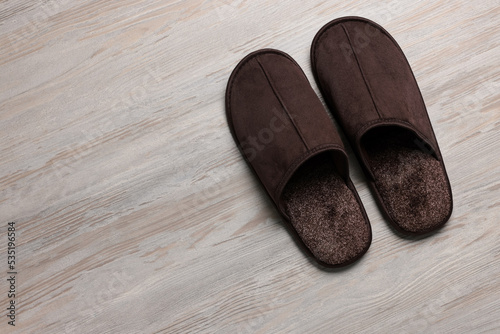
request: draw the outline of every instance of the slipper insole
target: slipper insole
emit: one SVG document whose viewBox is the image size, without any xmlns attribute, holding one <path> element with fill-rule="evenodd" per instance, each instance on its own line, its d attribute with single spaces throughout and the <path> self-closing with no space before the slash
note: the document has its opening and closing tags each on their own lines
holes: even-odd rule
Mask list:
<svg viewBox="0 0 500 334">
<path fill-rule="evenodd" d="M 343 178 L 336 172 L 328 153 L 324 153 L 310 159 L 296 171 L 284 190 L 283 199 L 292 224 L 298 234 L 310 250 L 320 260 L 332 264 L 346 262 L 359 256 L 366 248 L 371 239 L 369 226 L 361 212 L 360 205 L 353 193 L 347 186 Z"/>
<path fill-rule="evenodd" d="M 368 132 L 363 138 L 363 144 L 368 160 L 375 178 L 375 185 L 383 202 L 396 224 L 400 225 L 405 230 L 416 233 L 432 229 L 442 224 L 447 218 L 451 209 L 451 196 L 445 171 L 441 163 L 429 152 L 424 152 L 419 146 L 415 135 L 406 129 L 394 127 L 381 127 Z"/>
</svg>

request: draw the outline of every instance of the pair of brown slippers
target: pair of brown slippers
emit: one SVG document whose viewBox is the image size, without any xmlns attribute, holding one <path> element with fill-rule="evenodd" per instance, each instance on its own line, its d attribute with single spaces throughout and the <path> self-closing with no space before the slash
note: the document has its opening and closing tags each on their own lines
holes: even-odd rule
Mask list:
<svg viewBox="0 0 500 334">
<path fill-rule="evenodd" d="M 370 246 L 372 237 L 370 223 L 356 190 L 349 176 L 347 154 L 335 127 L 299 65 L 287 54 L 277 50 L 265 49 L 248 54 L 236 67 L 230 77 L 226 92 L 226 108 L 228 123 L 234 138 L 244 157 L 261 182 L 284 219 L 291 224 L 309 251 L 323 265 L 336 267 L 349 264 L 360 258 Z M 418 86 L 406 57 L 392 36 L 378 24 L 360 17 L 344 17 L 328 23 L 315 36 L 311 49 L 311 63 L 316 81 L 332 114 L 342 128 L 364 171 L 381 209 L 398 232 L 413 235 L 426 234 L 439 228 L 446 223 L 452 213 L 452 192 L 442 157 Z"/>
</svg>

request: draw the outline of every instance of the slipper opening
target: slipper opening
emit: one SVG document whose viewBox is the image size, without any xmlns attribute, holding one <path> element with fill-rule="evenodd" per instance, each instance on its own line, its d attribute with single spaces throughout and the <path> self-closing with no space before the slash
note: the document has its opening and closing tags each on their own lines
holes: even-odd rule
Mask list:
<svg viewBox="0 0 500 334">
<path fill-rule="evenodd" d="M 442 163 L 436 157 L 432 149 L 422 143 L 415 133 L 405 128 L 394 126 L 384 126 L 371 129 L 361 138 L 361 146 L 375 179 L 375 184 L 382 201 L 392 219 L 402 230 L 412 233 L 424 233 L 435 229 L 445 223 L 451 212 L 452 201 L 446 172 Z"/>
<path fill-rule="evenodd" d="M 305 244 L 318 259 L 330 265 L 338 265 L 351 262 L 361 256 L 367 249 L 371 241 L 371 230 L 356 196 L 348 186 L 345 179 L 334 163 L 333 152 L 324 152 L 309 159 L 294 173 L 284 189 L 282 199 L 292 224 Z"/>
</svg>

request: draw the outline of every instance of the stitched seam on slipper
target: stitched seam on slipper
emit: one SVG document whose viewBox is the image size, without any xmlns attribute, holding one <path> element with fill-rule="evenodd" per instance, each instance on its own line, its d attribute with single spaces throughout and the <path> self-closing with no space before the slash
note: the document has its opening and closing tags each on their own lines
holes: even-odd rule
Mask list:
<svg viewBox="0 0 500 334">
<path fill-rule="evenodd" d="M 229 86 L 229 91 L 227 101 L 228 106 L 229 104 L 229 112 L 231 124 L 233 123 L 232 116 L 231 108 L 230 108 L 232 100 L 232 91 L 233 87 L 237 80 L 239 73 L 247 63 L 256 57 L 261 53 L 259 52 L 265 53 L 270 53 L 279 55 L 284 56 L 284 55 L 279 52 L 278 51 L 269 49 L 271 50 L 261 51 L 256 51 L 259 53 L 252 54 L 254 55 L 249 55 L 237 65 L 237 67 L 234 72 L 230 77 L 230 81 L 232 81 Z M 293 63 L 292 59 L 288 59 Z"/>
<path fill-rule="evenodd" d="M 382 118 L 373 96 L 372 90 L 366 78 L 365 74 L 361 65 L 357 54 L 353 46 L 349 33 L 345 27 L 344 24 L 340 23 L 340 25 L 342 28 L 347 37 L 352 51 L 361 74 L 366 87 L 368 91 L 375 109 L 380 119 L 381 118 Z"/>
<path fill-rule="evenodd" d="M 310 149 L 303 135 L 292 117 L 288 109 L 285 105 L 282 99 L 274 85 L 271 80 L 270 76 L 264 68 L 257 56 L 256 58 L 255 58 L 261 69 L 273 92 L 283 109 L 287 115 L 294 128 L 298 134 L 307 150 L 309 150 Z"/>
<path fill-rule="evenodd" d="M 246 56 L 236 67 L 233 73 L 230 75 L 226 103 L 227 112 L 226 112 L 229 125 L 232 133 L 236 139 L 238 139 L 237 145 L 240 145 L 239 138 L 234 128 L 233 121 L 233 117 L 231 108 L 232 100 L 232 95 L 233 87 L 238 80 L 239 74 L 246 64 L 255 58 L 255 59 L 262 54 L 273 54 L 284 57 L 286 59 L 296 66 L 301 69 L 301 72 L 305 79 L 308 81 L 307 77 L 296 61 L 287 54 L 277 50 L 271 49 L 264 49 L 255 52 Z M 272 193 L 274 196 L 275 191 L 271 192 L 267 185 L 261 182 L 266 191 L 271 195 Z M 253 164 L 249 163 L 251 169 L 258 175 L 257 170 L 253 166 Z M 274 202 L 274 198 L 272 195 L 271 197 Z M 340 149 L 344 149 L 343 148 L 339 146 Z M 246 157 L 244 156 L 244 157 L 246 161 Z"/>
<path fill-rule="evenodd" d="M 413 79 L 418 88 L 418 84 L 410 64 L 400 45 L 388 31 L 383 27 L 377 23 L 362 17 L 346 17 L 338 19 L 332 21 L 326 25 L 320 30 L 319 35 L 315 39 L 313 49 L 314 56 L 313 63 L 314 61 L 313 67 L 315 68 L 317 63 L 318 53 L 318 45 L 320 45 L 322 40 L 326 37 L 332 28 L 346 20 L 359 21 L 370 25 L 375 28 L 380 30 L 387 38 L 389 38 L 401 53 L 406 63 L 410 69 Z M 427 120 L 431 123 L 429 115 L 420 89 L 419 88 L 419 93 L 421 102 L 425 111 Z M 434 131 L 431 124 L 431 130 L 435 141 L 437 142 Z M 437 152 L 440 152 L 439 147 L 436 147 Z"/>
<path fill-rule="evenodd" d="M 287 54 L 283 52 L 277 50 L 271 49 L 262 49 L 264 50 L 259 50 L 253 53 L 246 56 L 237 66 L 234 72 L 230 77 L 230 84 L 228 88 L 229 90 L 227 98 L 228 113 L 230 117 L 229 119 L 232 127 L 233 122 L 232 117 L 231 107 L 232 97 L 232 89 L 237 80 L 239 73 L 242 69 L 247 63 L 261 54 L 275 54 L 286 58 L 293 64 L 300 68 L 303 75 L 306 80 L 308 80 L 307 77 L 296 61 Z"/>
</svg>

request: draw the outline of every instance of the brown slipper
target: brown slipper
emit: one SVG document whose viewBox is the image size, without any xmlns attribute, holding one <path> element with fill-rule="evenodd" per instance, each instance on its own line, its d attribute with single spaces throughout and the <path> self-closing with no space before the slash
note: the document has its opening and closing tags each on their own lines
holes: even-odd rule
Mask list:
<svg viewBox="0 0 500 334">
<path fill-rule="evenodd" d="M 291 224 L 307 248 L 320 263 L 329 266 L 340 266 L 352 263 L 366 252 L 371 242 L 371 227 L 358 195 L 349 177 L 347 156 L 336 129 L 298 64 L 289 55 L 276 50 L 266 49 L 251 53 L 240 62 L 231 74 L 226 91 L 226 110 L 228 122 L 234 139 L 242 154 L 268 193 L 282 217 Z"/>
<path fill-rule="evenodd" d="M 432 128 L 422 96 L 409 64 L 401 49 L 387 31 L 372 21 L 357 17 L 345 17 L 330 22 L 318 32 L 312 44 L 311 51 L 312 68 L 319 87 L 330 109 L 342 127 L 368 178 L 381 208 L 398 231 L 411 234 L 423 234 L 437 229 L 447 222 L 452 212 L 452 197 L 451 188 L 437 141 Z"/>
</svg>

